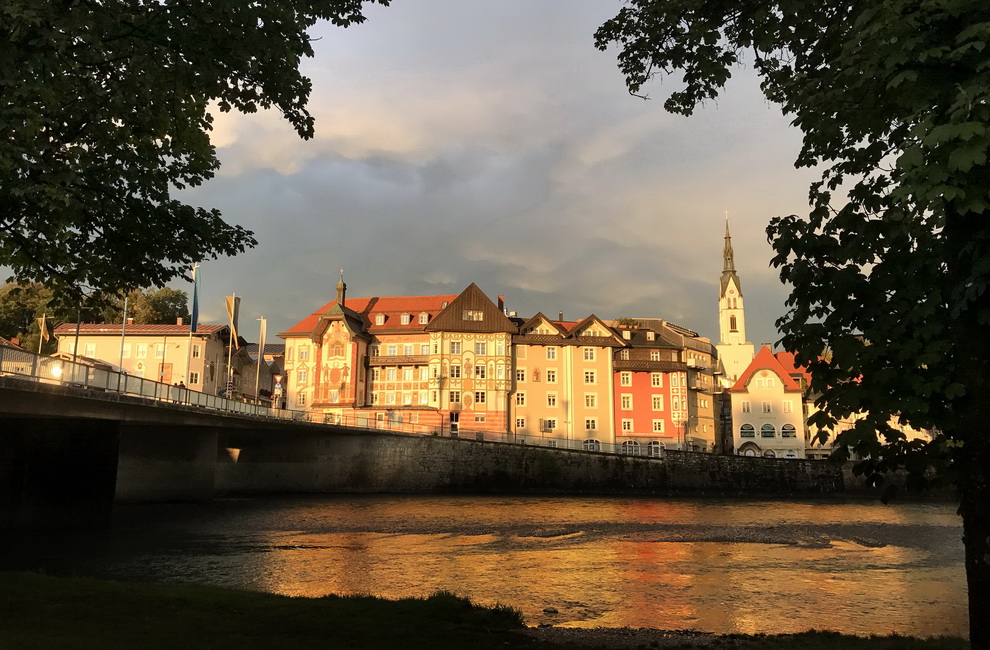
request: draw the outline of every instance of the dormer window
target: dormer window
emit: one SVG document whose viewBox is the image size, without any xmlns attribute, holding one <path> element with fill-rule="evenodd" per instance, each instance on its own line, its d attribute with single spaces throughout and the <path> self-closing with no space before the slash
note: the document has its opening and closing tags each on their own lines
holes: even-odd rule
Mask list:
<svg viewBox="0 0 990 650">
<path fill-rule="evenodd" d="M 445 309 L 448 305 L 448 303 L 447 301 L 443 301 L 441 304 L 441 309 Z"/>
<path fill-rule="evenodd" d="M 483 321 L 483 312 L 480 310 L 474 310 L 466 309 L 462 311 L 462 320 L 467 321 Z"/>
<path fill-rule="evenodd" d="M 655 332 L 651 331 L 647 331 L 647 340 L 650 341 L 654 341 L 655 339 Z"/>
<path fill-rule="evenodd" d="M 427 324 L 429 320 L 429 314 L 425 313 L 421 313 L 419 316 L 419 324 Z"/>
<path fill-rule="evenodd" d="M 375 316 L 375 324 L 378 325 L 384 325 L 385 321 L 385 317 L 384 314 L 379 314 Z"/>
<path fill-rule="evenodd" d="M 631 338 L 631 331 L 627 330 L 622 331 L 623 339 L 628 340 L 632 339 Z"/>
<path fill-rule="evenodd" d="M 400 321 L 402 325 L 406 325 L 410 324 L 411 320 L 411 315 L 409 314 L 402 314 L 400 318 Z"/>
</svg>

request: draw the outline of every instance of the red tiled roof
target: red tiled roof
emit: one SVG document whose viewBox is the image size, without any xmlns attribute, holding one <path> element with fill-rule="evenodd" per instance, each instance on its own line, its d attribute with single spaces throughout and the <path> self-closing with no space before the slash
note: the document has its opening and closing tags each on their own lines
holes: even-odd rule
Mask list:
<svg viewBox="0 0 990 650">
<path fill-rule="evenodd" d="M 459 295 L 447 295 L 382 297 L 364 298 L 347 298 L 344 304 L 347 308 L 356 312 L 363 318 L 367 331 L 397 330 L 420 331 L 424 330 L 424 325 L 419 323 L 418 317 L 422 313 L 428 313 L 431 320 L 435 317 Z M 335 299 L 279 335 L 305 335 L 313 332 L 322 314 L 336 304 Z M 375 317 L 381 313 L 386 317 L 384 325 L 375 325 Z M 409 314 L 411 318 L 408 324 L 401 324 L 402 314 Z"/>
<path fill-rule="evenodd" d="M 803 366 L 798 366 L 795 361 L 795 353 L 784 351 L 779 351 L 774 355 L 784 369 L 790 376 L 801 375 L 809 385 L 811 381 L 811 375 L 807 368 Z"/>
<path fill-rule="evenodd" d="M 126 324 L 125 335 L 158 335 L 162 336 L 175 335 L 190 335 L 190 325 L 162 324 Z M 121 336 L 122 323 L 107 324 L 103 323 L 80 323 L 79 328 L 80 335 L 92 336 L 97 335 L 110 335 Z M 76 323 L 64 323 L 57 326 L 54 330 L 55 336 L 70 336 L 76 333 Z M 209 335 L 228 328 L 226 325 L 207 325 L 199 324 L 195 335 Z"/>
<path fill-rule="evenodd" d="M 740 376 L 737 381 L 729 390 L 734 392 L 745 391 L 749 381 L 758 370 L 766 369 L 772 371 L 780 377 L 785 390 L 796 391 L 801 391 L 801 387 L 791 376 L 787 369 L 772 352 L 768 346 L 763 346 L 746 369 Z"/>
</svg>

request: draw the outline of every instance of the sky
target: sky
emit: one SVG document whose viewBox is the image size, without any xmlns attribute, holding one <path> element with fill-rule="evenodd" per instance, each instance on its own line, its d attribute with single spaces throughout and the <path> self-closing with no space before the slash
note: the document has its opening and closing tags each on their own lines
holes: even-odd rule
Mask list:
<svg viewBox="0 0 990 650">
<path fill-rule="evenodd" d="M 745 304 L 748 339 L 758 345 L 779 339 L 774 322 L 783 312 L 787 290 L 769 264 L 772 252 L 764 231 L 772 216 L 807 213 L 807 192 L 814 173 L 794 168 L 801 135 L 762 95 L 752 69 L 738 68 L 723 95 L 688 118 L 665 113 L 661 104 L 678 79 L 655 80 L 647 89 L 648 101 L 629 95 L 616 65 L 617 49 L 601 52 L 594 47 L 593 31 L 622 7 L 619 0 L 394 0 L 391 7 L 368 6 L 366 23 L 341 30 L 323 22 L 314 28 L 316 56 L 302 65 L 314 84 L 309 107 L 316 120 L 316 137 L 304 142 L 277 113 L 218 114 L 212 137 L 222 165 L 215 179 L 178 197 L 195 205 L 220 209 L 226 220 L 254 231 L 259 245 L 240 256 L 207 261 L 201 266 L 200 323 L 225 323 L 224 295 L 241 295 L 240 333 L 250 341 L 258 340 L 258 317 L 268 319 L 268 341 L 334 298 L 341 267 L 351 297 L 458 293 L 474 281 L 491 299 L 504 293 L 507 309 L 527 318 L 539 311 L 572 320 L 587 316 L 663 318 L 718 340 L 717 300 L 727 211 Z M 170 285 L 192 292 L 188 282 Z"/>
</svg>

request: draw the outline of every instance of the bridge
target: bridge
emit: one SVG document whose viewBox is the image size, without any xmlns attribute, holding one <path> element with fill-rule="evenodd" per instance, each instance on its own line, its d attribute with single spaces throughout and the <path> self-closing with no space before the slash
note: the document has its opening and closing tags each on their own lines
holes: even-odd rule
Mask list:
<svg viewBox="0 0 990 650">
<path fill-rule="evenodd" d="M 609 453 L 617 449 L 606 445 L 594 450 L 551 448 L 498 436 L 461 432 L 459 440 L 433 431 L 371 420 L 310 422 L 305 414 L 238 402 L 87 365 L 0 347 L 0 528 L 61 528 L 109 526 L 114 502 L 209 501 L 217 494 L 251 494 L 285 492 L 414 491 L 610 492 L 658 493 L 672 491 L 814 493 L 842 491 L 842 473 L 824 463 L 716 456 L 667 450 L 661 459 Z"/>
</svg>

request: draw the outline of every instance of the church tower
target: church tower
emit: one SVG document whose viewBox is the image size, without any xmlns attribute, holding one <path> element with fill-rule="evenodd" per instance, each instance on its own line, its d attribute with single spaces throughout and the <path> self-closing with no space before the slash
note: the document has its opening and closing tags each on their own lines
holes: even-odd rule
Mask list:
<svg viewBox="0 0 990 650">
<path fill-rule="evenodd" d="M 716 347 L 726 380 L 731 386 L 748 366 L 754 357 L 754 345 L 746 340 L 744 305 L 740 281 L 734 266 L 734 257 L 729 229 L 727 214 L 723 258 L 723 270 L 720 281 L 719 310 L 719 325 L 720 339 Z"/>
</svg>

